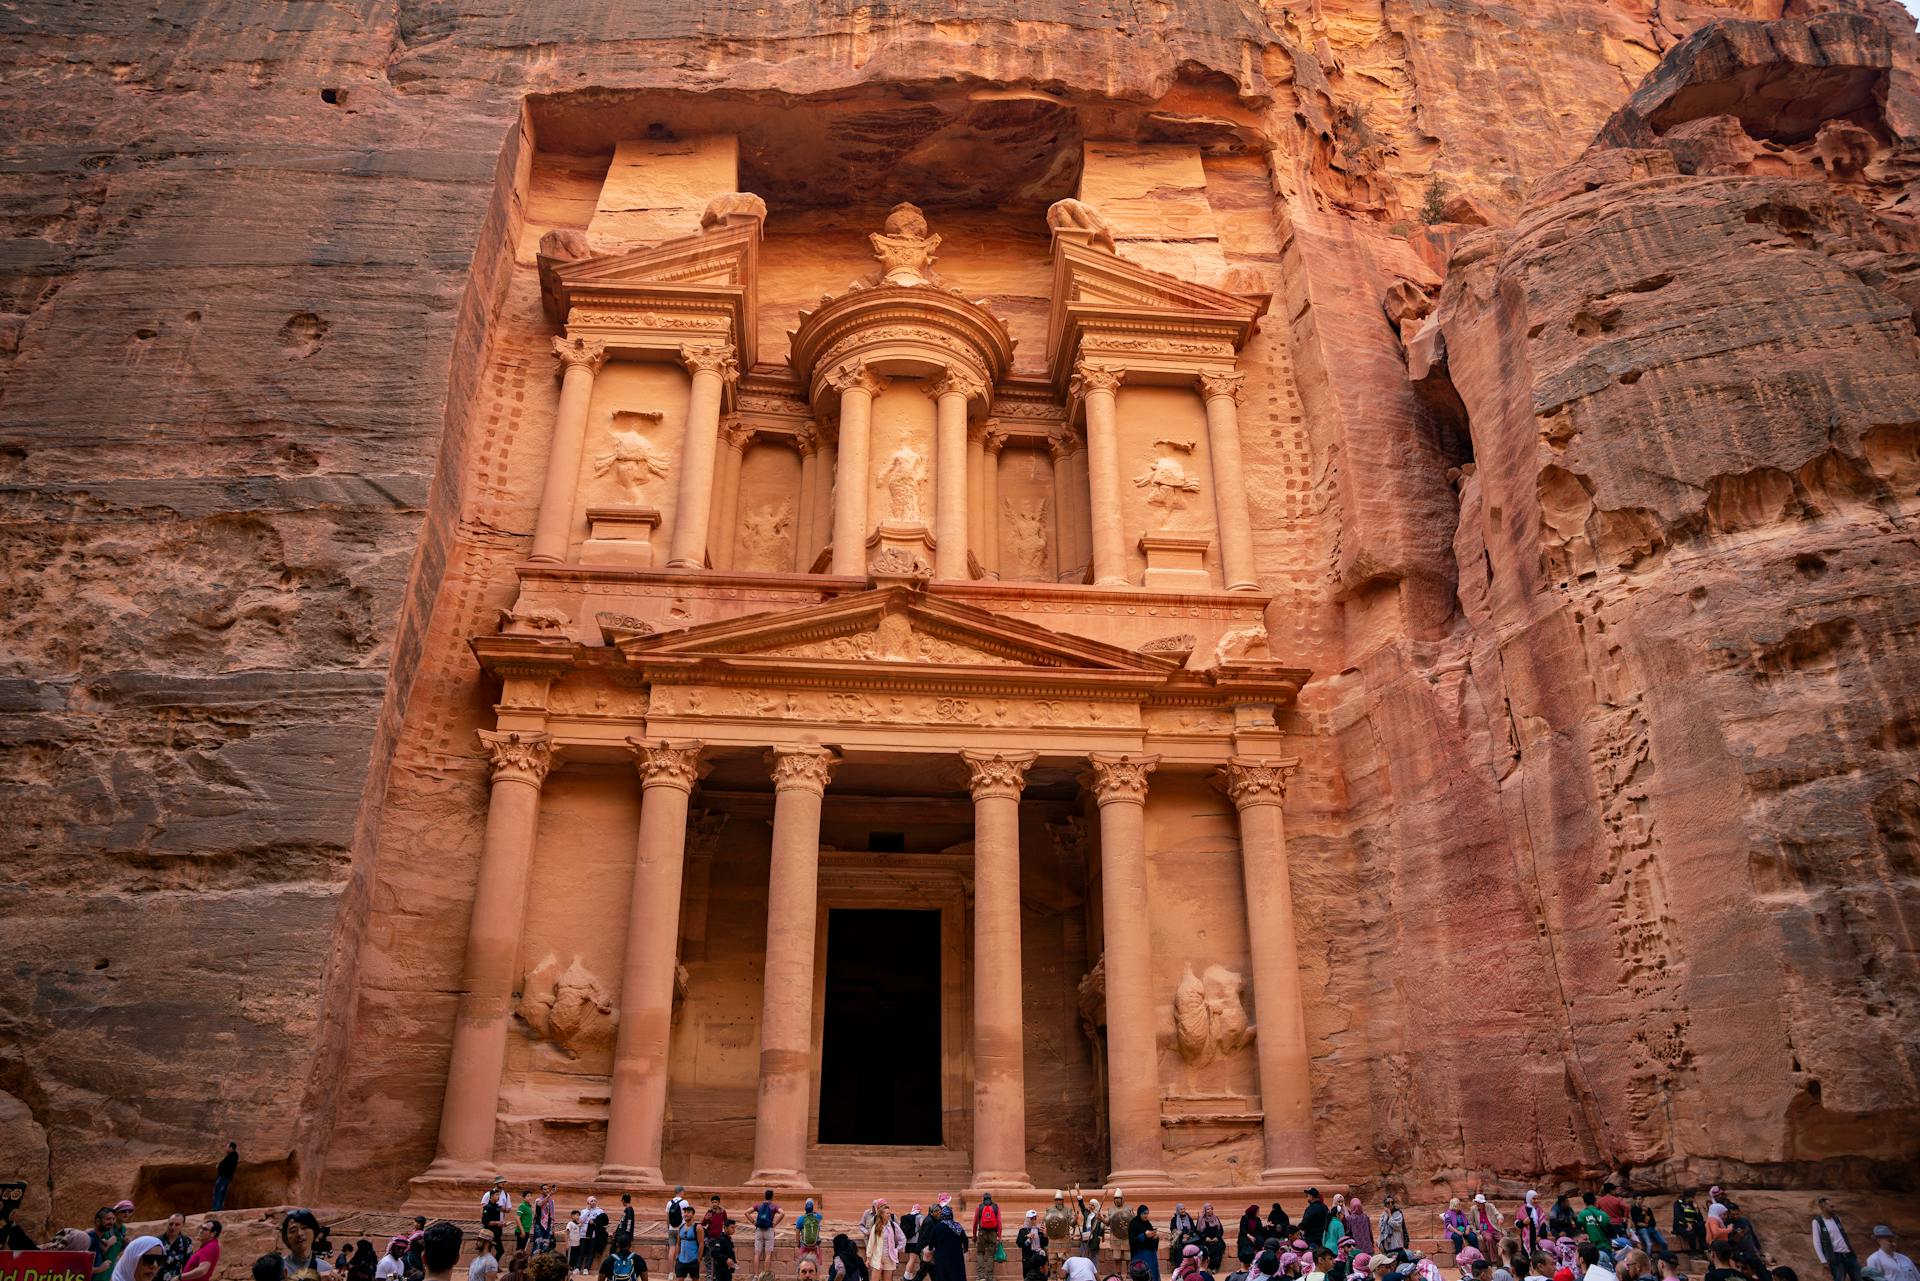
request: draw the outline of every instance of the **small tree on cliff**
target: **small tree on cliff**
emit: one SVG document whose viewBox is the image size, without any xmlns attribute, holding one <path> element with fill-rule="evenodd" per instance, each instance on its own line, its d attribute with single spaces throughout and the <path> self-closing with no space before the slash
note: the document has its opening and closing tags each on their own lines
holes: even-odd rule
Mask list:
<svg viewBox="0 0 1920 1281">
<path fill-rule="evenodd" d="M 1444 206 L 1448 190 L 1447 186 L 1436 173 L 1430 180 L 1423 193 L 1423 199 L 1419 212 L 1424 223 L 1431 225 L 1444 221 Z"/>
</svg>

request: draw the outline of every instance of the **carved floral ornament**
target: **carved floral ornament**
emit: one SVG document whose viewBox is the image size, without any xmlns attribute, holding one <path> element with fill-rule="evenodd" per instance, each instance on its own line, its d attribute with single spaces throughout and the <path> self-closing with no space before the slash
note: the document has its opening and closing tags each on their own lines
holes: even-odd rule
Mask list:
<svg viewBox="0 0 1920 1281">
<path fill-rule="evenodd" d="M 960 753 L 970 770 L 970 790 L 973 799 L 999 798 L 1018 799 L 1023 789 L 1026 771 L 1036 759 L 1037 753 L 1006 753 L 966 750 Z"/>
<path fill-rule="evenodd" d="M 1238 404 L 1244 381 L 1244 374 L 1228 370 L 1203 370 L 1197 375 L 1204 397 L 1209 400 L 1221 396 Z"/>
<path fill-rule="evenodd" d="M 563 373 L 577 368 L 584 369 L 589 373 L 597 373 L 604 365 L 607 356 L 606 343 L 596 339 L 556 337 L 552 339 L 553 350 L 560 363 Z"/>
<path fill-rule="evenodd" d="M 936 400 L 948 395 L 957 395 L 969 403 L 984 398 L 987 390 L 984 383 L 967 371 L 949 368 L 926 385 L 927 392 Z"/>
<path fill-rule="evenodd" d="M 802 790 L 822 795 L 839 758 L 830 750 L 818 747 L 776 747 L 767 754 L 775 791 Z"/>
<path fill-rule="evenodd" d="M 842 395 L 851 390 L 862 390 L 870 396 L 876 396 L 886 389 L 889 381 L 860 362 L 848 362 L 833 369 L 825 378 L 825 384 L 835 392 Z"/>
<path fill-rule="evenodd" d="M 1148 786 L 1148 777 L 1158 765 L 1159 755 L 1145 755 L 1126 753 L 1091 753 L 1088 758 L 1092 768 L 1082 779 L 1100 805 L 1122 801 L 1144 805 Z"/>
<path fill-rule="evenodd" d="M 1123 380 L 1125 372 L 1120 368 L 1081 360 L 1077 365 L 1069 386 L 1070 399 L 1083 400 L 1088 394 L 1096 392 L 1115 393 Z"/>
<path fill-rule="evenodd" d="M 476 735 L 489 753 L 493 782 L 512 780 L 530 783 L 537 788 L 542 785 L 555 760 L 556 750 L 549 735 L 544 732 L 479 730 Z"/>
<path fill-rule="evenodd" d="M 1300 766 L 1298 758 L 1266 758 L 1234 756 L 1215 775 L 1215 786 L 1226 793 L 1239 810 L 1261 804 L 1280 805 L 1284 803 L 1287 783 Z"/>
<path fill-rule="evenodd" d="M 689 792 L 704 771 L 700 759 L 704 744 L 697 740 L 674 742 L 665 739 L 654 741 L 631 737 L 626 740 L 634 755 L 636 768 L 642 780 L 643 788 L 664 786 Z"/>
<path fill-rule="evenodd" d="M 731 382 L 739 375 L 735 351 L 731 344 L 687 344 L 680 348 L 680 358 L 691 374 L 715 373 L 725 382 Z"/>
</svg>

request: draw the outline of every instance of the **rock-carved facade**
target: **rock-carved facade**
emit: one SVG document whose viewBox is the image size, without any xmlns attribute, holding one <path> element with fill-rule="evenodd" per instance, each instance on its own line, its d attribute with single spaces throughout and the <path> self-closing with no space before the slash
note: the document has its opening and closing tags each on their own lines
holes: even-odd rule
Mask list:
<svg viewBox="0 0 1920 1281">
<path fill-rule="evenodd" d="M 838 913 L 926 911 L 923 894 L 891 879 L 891 855 L 906 853 L 962 890 L 924 924 L 943 938 L 934 1092 L 893 1106 L 927 1120 L 900 1129 L 976 1187 L 1030 1188 L 1027 971 L 1106 975 L 1102 1036 L 1066 1040 L 1096 1090 L 1085 1111 L 1110 1149 L 1046 1154 L 1045 1174 L 1164 1187 L 1176 1176 L 1164 1131 L 1184 1123 L 1158 1049 L 1170 1037 L 1190 1063 L 1240 1062 L 1224 1115 L 1258 1162 L 1254 1185 L 1292 1190 L 1318 1179 L 1294 943 L 1166 959 L 1188 967 L 1179 993 L 1157 993 L 1147 875 L 1153 840 L 1222 774 L 1249 796 L 1285 770 L 1285 719 L 1309 673 L 1236 640 L 1262 631 L 1270 603 L 1253 576 L 1234 361 L 1268 303 L 1142 268 L 1117 256 L 1098 212 L 1082 203 L 1049 214 L 1054 285 L 1042 375 L 1016 375 L 1010 329 L 989 304 L 948 289 L 932 269 L 942 239 L 919 208 L 901 203 L 870 238 L 879 270 L 800 312 L 785 368 L 756 361 L 757 260 L 766 208 L 743 193 L 717 193 L 697 232 L 638 251 L 545 253 L 539 271 L 562 387 L 540 487 L 536 535 L 500 627 L 470 640 L 499 701 L 485 740 L 497 761 L 435 1159 L 415 1185 L 428 1198 L 504 1167 L 545 1179 L 595 1158 L 598 1182 L 658 1184 L 686 1171 L 753 1184 L 832 1185 L 849 1151 L 900 1146 L 864 1132 L 850 1140 L 836 1111 L 835 1059 L 871 1051 L 840 1015 Z M 714 1030 L 673 1018 L 690 839 L 703 813 L 762 828 L 766 888 L 750 1154 L 701 1151 L 670 1117 L 699 1107 L 700 1079 L 679 1069 Z M 564 822 L 543 803 L 546 763 L 580 771 L 579 787 L 638 793 L 634 859 L 616 992 L 510 910 L 546 840 L 564 839 Z M 1026 905 L 1040 847 L 1069 851 L 1060 885 L 1087 903 L 1071 932 L 1034 931 Z M 1277 805 L 1239 827 L 1248 873 L 1284 883 L 1289 872 Z M 540 1111 L 597 1035 L 607 1041 L 604 1104 Z M 785 456 L 784 481 L 750 483 L 745 459 L 761 450 Z M 512 1050 L 520 1026 L 570 1061 L 558 1067 Z M 828 892 L 830 868 L 874 883 L 852 906 Z M 1278 1052 L 1256 1056 L 1243 988 Z M 513 1003 L 511 956 L 543 954 Z M 1062 845 L 1034 824 L 1077 824 L 1094 837 Z M 842 844 L 843 810 L 860 815 L 861 840 Z M 1159 393 L 1136 408 L 1124 388 Z"/>
</svg>

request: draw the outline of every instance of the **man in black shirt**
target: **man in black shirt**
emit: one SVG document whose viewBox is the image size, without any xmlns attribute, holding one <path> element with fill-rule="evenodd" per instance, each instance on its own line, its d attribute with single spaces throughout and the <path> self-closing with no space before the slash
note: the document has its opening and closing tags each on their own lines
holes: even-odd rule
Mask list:
<svg viewBox="0 0 1920 1281">
<path fill-rule="evenodd" d="M 1330 1213 L 1317 1188 L 1309 1188 L 1306 1192 L 1308 1203 L 1300 1219 L 1299 1228 L 1301 1234 L 1311 1247 L 1321 1245 L 1327 1226 Z"/>
<path fill-rule="evenodd" d="M 217 1212 L 224 1209 L 226 1197 L 237 1171 L 239 1160 L 237 1152 L 237 1143 L 230 1141 L 226 1152 L 217 1164 L 212 1197 L 212 1211 Z"/>
<path fill-rule="evenodd" d="M 1705 1276 L 1705 1281 L 1746 1281 L 1745 1274 L 1733 1266 L 1732 1249 L 1726 1241 L 1712 1243 L 1709 1253 L 1709 1266 Z"/>
</svg>

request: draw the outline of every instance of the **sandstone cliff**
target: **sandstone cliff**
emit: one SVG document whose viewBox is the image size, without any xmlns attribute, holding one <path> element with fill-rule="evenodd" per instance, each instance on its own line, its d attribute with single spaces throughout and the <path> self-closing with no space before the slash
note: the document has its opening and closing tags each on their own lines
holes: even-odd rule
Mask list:
<svg viewBox="0 0 1920 1281">
<path fill-rule="evenodd" d="M 57 1189 L 64 1217 L 126 1192 L 179 1202 L 228 1136 L 250 1154 L 238 1197 L 258 1204 L 321 1190 L 343 1072 L 372 1047 L 420 1055 L 405 1093 L 350 1102 L 352 1128 L 396 1150 L 325 1188 L 335 1200 L 394 1198 L 431 1130 L 446 1004 L 400 998 L 387 966 L 458 951 L 459 896 L 379 852 L 417 831 L 477 822 L 479 769 L 445 731 L 483 702 L 461 644 L 464 615 L 498 606 L 532 516 L 479 454 L 487 352 L 530 312 L 509 286 L 527 264 L 529 103 L 563 131 L 566 116 L 632 101 L 803 107 L 889 82 L 1026 95 L 994 128 L 1232 139 L 1234 254 L 1269 273 L 1293 347 L 1312 473 L 1303 515 L 1259 531 L 1286 609 L 1273 631 L 1322 676 L 1304 699 L 1315 741 L 1294 824 L 1324 1165 L 1347 1177 L 1425 1179 L 1671 1163 L 1792 1184 L 1912 1169 L 1915 1079 L 1915 495 L 1911 23 L 1890 0 L 1811 6 L 1865 16 L 1816 39 L 1741 26 L 1683 45 L 1713 18 L 1781 18 L 1783 5 L 1356 3 L 749 5 L 510 4 L 248 8 L 41 6 L 0 19 L 9 71 L 5 249 L 0 448 L 5 470 L 9 873 L 0 889 L 0 1106 L 0 1160 Z M 1447 277 L 1412 379 L 1383 301 L 1403 281 L 1423 297 Z M 899 102 L 849 125 L 873 172 L 898 172 Z M 367 921 L 407 899 L 419 931 L 375 940 L 384 965 L 363 972 Z M 1526 203 L 1605 126 L 1605 145 Z M 971 115 L 940 146 L 968 157 Z M 1746 86 L 1785 83 L 1750 114 Z"/>
</svg>

